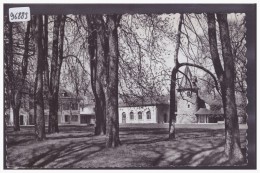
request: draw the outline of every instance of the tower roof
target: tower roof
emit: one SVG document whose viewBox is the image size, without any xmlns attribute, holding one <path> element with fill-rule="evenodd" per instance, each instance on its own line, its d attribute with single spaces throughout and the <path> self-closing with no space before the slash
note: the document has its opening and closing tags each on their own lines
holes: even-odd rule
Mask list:
<svg viewBox="0 0 260 173">
<path fill-rule="evenodd" d="M 184 88 L 182 89 L 186 88 L 185 89 L 191 88 L 190 83 L 187 78 L 187 76 L 190 80 L 191 82 L 192 80 L 192 74 L 188 66 L 186 66 L 184 72 L 184 73 L 186 76 L 183 75 L 183 76 L 180 83 L 179 89 Z"/>
</svg>

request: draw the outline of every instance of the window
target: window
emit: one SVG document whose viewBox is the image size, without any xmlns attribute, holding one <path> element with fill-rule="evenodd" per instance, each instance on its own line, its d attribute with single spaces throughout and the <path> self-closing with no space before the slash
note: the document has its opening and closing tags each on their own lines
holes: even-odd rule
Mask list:
<svg viewBox="0 0 260 173">
<path fill-rule="evenodd" d="M 191 92 L 189 91 L 187 91 L 187 96 L 190 97 L 191 97 Z"/>
<path fill-rule="evenodd" d="M 72 121 L 78 121 L 78 115 L 72 115 L 71 120 Z"/>
<path fill-rule="evenodd" d="M 122 114 L 122 123 L 126 123 L 126 113 L 124 111 Z"/>
<path fill-rule="evenodd" d="M 147 113 L 147 119 L 151 119 L 151 112 L 149 111 L 147 111 L 146 115 Z"/>
<path fill-rule="evenodd" d="M 138 119 L 142 119 L 142 112 L 140 110 L 138 113 Z"/>
<path fill-rule="evenodd" d="M 134 120 L 134 113 L 132 112 L 130 112 L 130 119 L 133 120 Z"/>
<path fill-rule="evenodd" d="M 76 103 L 72 103 L 72 110 L 78 110 L 78 104 Z"/>
<path fill-rule="evenodd" d="M 188 108 L 190 108 L 190 104 L 188 104 Z"/>
<path fill-rule="evenodd" d="M 65 115 L 65 122 L 69 122 L 69 115 Z"/>
</svg>

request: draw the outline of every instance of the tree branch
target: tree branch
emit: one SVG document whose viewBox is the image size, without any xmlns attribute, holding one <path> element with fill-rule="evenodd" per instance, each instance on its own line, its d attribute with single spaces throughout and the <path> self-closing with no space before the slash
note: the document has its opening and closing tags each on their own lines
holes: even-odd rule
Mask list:
<svg viewBox="0 0 260 173">
<path fill-rule="evenodd" d="M 190 66 L 198 68 L 204 71 L 210 75 L 213 79 L 215 83 L 217 91 L 219 91 L 218 83 L 216 78 L 212 72 L 211 72 L 207 69 L 202 66 L 196 65 L 197 64 L 185 63 L 181 63 L 180 62 L 179 67 L 184 66 Z"/>
<path fill-rule="evenodd" d="M 85 70 L 84 66 L 81 62 L 77 56 L 73 55 L 67 55 L 62 58 L 65 59 L 71 57 L 72 57 L 76 59 L 76 63 L 77 61 L 82 68 L 84 72 L 85 73 L 89 75 L 91 74 L 89 72 Z"/>
<path fill-rule="evenodd" d="M 192 90 L 192 84 L 190 80 L 186 74 L 179 70 L 177 71 L 179 72 L 185 76 L 185 77 L 189 82 L 191 88 Z"/>
</svg>

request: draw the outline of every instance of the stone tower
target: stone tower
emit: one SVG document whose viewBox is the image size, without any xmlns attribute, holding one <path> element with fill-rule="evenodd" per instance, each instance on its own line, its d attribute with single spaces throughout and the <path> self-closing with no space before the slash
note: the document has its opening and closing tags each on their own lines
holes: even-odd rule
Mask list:
<svg viewBox="0 0 260 173">
<path fill-rule="evenodd" d="M 199 87 L 198 89 L 197 83 L 197 79 L 194 75 L 193 77 L 192 74 L 188 66 L 185 67 L 184 74 L 188 77 L 183 76 L 181 80 L 180 84 L 177 90 L 177 115 L 176 122 L 179 123 L 196 123 L 197 119 L 194 113 L 198 111 L 199 108 L 205 107 L 205 103 L 204 102 L 198 95 Z M 186 78 L 189 77 L 190 81 Z"/>
</svg>

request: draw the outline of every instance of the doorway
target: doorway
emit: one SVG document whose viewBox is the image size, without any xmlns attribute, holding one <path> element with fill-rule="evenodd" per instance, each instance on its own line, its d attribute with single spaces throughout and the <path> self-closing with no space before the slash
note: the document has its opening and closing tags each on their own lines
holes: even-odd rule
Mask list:
<svg viewBox="0 0 260 173">
<path fill-rule="evenodd" d="M 207 123 L 207 115 L 198 115 L 198 123 Z"/>
</svg>

